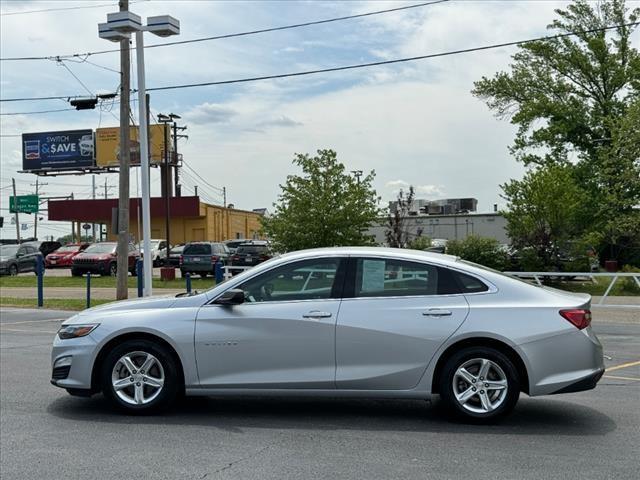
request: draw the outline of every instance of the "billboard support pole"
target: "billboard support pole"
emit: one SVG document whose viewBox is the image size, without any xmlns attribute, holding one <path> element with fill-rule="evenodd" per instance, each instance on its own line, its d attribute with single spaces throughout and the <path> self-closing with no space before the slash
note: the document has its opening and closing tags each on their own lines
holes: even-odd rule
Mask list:
<svg viewBox="0 0 640 480">
<path fill-rule="evenodd" d="M 145 78 L 143 33 L 144 31 L 138 30 L 135 35 L 136 39 L 136 54 L 138 85 L 139 129 L 141 181 L 142 221 L 143 252 L 148 256 L 143 261 L 143 284 L 144 296 L 152 296 L 152 276 L 153 260 L 151 257 L 151 236 L 150 213 L 150 184 L 148 128 L 147 107 L 147 100 Z"/>
<path fill-rule="evenodd" d="M 129 186 L 130 164 L 130 120 L 130 53 L 129 38 L 120 40 L 121 97 L 120 102 L 120 155 L 119 162 L 120 166 L 119 177 L 119 210 L 117 256 L 117 282 L 116 298 L 120 300 L 128 298 L 128 284 L 129 230 L 129 201 L 130 197 Z M 127 12 L 129 7 L 129 0 L 119 0 L 119 12 Z"/>
<path fill-rule="evenodd" d="M 17 240 L 18 243 L 20 243 L 20 228 L 18 210 L 18 206 L 16 190 L 15 178 L 12 178 L 13 194 L 14 201 L 15 217 Z"/>
</svg>

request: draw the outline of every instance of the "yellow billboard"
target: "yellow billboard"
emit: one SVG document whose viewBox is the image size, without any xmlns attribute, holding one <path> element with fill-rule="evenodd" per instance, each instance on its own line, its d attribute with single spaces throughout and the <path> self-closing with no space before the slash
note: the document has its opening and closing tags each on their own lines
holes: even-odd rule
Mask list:
<svg viewBox="0 0 640 480">
<path fill-rule="evenodd" d="M 119 166 L 120 132 L 120 127 L 96 128 L 96 166 L 101 167 L 112 167 Z M 172 147 L 171 131 L 169 126 L 164 124 L 155 124 L 149 126 L 149 143 L 150 163 L 155 164 L 164 163 L 164 128 L 166 128 L 167 137 L 167 141 L 169 148 L 169 160 L 171 163 Z M 132 166 L 140 165 L 140 155 L 139 132 L 138 127 L 130 126 L 130 161 Z"/>
</svg>

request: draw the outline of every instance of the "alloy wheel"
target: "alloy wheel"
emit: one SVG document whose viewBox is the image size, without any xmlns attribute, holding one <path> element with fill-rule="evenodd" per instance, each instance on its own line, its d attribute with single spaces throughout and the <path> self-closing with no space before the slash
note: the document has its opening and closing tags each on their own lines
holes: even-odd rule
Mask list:
<svg viewBox="0 0 640 480">
<path fill-rule="evenodd" d="M 111 380 L 112 386 L 114 391 L 119 398 L 127 404 L 136 405 L 145 405 L 150 403 L 158 397 L 164 387 L 165 377 L 164 369 L 160 361 L 154 356 L 149 353 L 141 351 L 135 351 L 124 355 L 115 363 L 112 371 Z"/>
<path fill-rule="evenodd" d="M 453 377 L 452 385 L 455 398 L 462 408 L 471 412 L 479 414 L 485 414 L 495 411 L 506 400 L 508 389 L 508 382 L 507 377 L 503 370 L 496 362 L 483 358 L 475 358 L 465 362 L 457 368 Z"/>
</svg>

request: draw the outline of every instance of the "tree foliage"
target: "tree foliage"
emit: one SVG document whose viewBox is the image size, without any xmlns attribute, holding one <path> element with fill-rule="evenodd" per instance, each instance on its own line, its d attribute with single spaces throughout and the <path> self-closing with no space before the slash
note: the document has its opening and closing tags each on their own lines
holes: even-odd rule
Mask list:
<svg viewBox="0 0 640 480">
<path fill-rule="evenodd" d="M 390 209 L 387 218 L 387 227 L 385 231 L 385 237 L 388 246 L 394 248 L 406 248 L 411 239 L 405 224 L 413 203 L 415 194 L 413 186 L 409 186 L 409 190 L 406 194 L 401 188 L 396 199 L 395 209 Z"/>
<path fill-rule="evenodd" d="M 359 180 L 348 174 L 344 165 L 338 161 L 336 151 L 326 149 L 317 151 L 317 155 L 297 154 L 292 162 L 302 169 L 302 175 L 289 175 L 274 206 L 276 210 L 271 217 L 262 219 L 264 232 L 272 239 L 275 249 L 283 252 L 318 247 L 368 245 L 373 244 L 373 237 L 365 232 L 374 223 L 380 213 L 378 206 L 379 199 L 372 185 L 375 175 L 374 170 Z"/>
<path fill-rule="evenodd" d="M 499 270 L 504 270 L 507 265 L 507 255 L 497 239 L 484 237 L 476 235 L 470 235 L 461 240 L 450 240 L 447 244 L 447 253 L 453 255 L 458 256 L 465 260 Z"/>
<path fill-rule="evenodd" d="M 640 15 L 640 8 L 629 10 L 623 0 L 611 0 L 595 3 L 579 0 L 556 12 L 558 17 L 548 27 L 553 34 L 577 32 L 572 36 L 523 44 L 514 56 L 509 72 L 499 72 L 492 78 L 484 77 L 475 84 L 473 94 L 483 99 L 499 118 L 509 118 L 518 129 L 510 151 L 517 159 L 535 170 L 521 181 L 508 183 L 504 191 L 506 200 L 520 211 L 524 208 L 523 195 L 541 203 L 528 209 L 550 217 L 530 219 L 536 229 L 528 233 L 522 226 L 526 221 L 509 214 L 509 233 L 517 244 L 535 237 L 537 247 L 552 244 L 569 234 L 591 239 L 605 257 L 628 259 L 629 253 L 640 248 L 640 162 L 640 56 L 630 39 Z M 562 213 L 558 210 L 561 204 L 554 199 L 547 197 L 552 206 L 544 209 L 545 198 L 532 192 L 533 184 L 574 200 L 579 197 L 590 205 L 587 221 L 573 211 Z M 563 193 L 561 186 L 553 176 L 556 172 L 561 175 L 569 191 Z M 611 30 L 595 30 L 611 26 L 617 26 Z M 557 166 L 565 166 L 567 170 L 556 170 Z M 579 219 L 583 223 L 571 224 Z"/>
<path fill-rule="evenodd" d="M 582 188 L 575 182 L 572 165 L 552 165 L 529 170 L 522 180 L 512 180 L 502 186 L 504 197 L 508 202 L 507 210 L 503 213 L 507 220 L 507 231 L 514 247 L 518 249 L 533 248 L 544 265 L 550 265 L 557 256 L 559 251 L 565 249 L 570 239 L 576 237 L 585 229 L 588 218 L 589 198 Z"/>
</svg>

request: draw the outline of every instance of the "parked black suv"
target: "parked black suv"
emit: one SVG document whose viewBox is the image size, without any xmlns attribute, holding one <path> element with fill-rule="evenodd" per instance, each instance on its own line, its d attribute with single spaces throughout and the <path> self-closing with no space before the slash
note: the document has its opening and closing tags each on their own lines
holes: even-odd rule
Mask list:
<svg viewBox="0 0 640 480">
<path fill-rule="evenodd" d="M 231 257 L 231 266 L 254 266 L 271 258 L 273 254 L 267 241 L 253 240 L 255 241 L 249 241 L 239 245 L 235 253 Z"/>
</svg>

